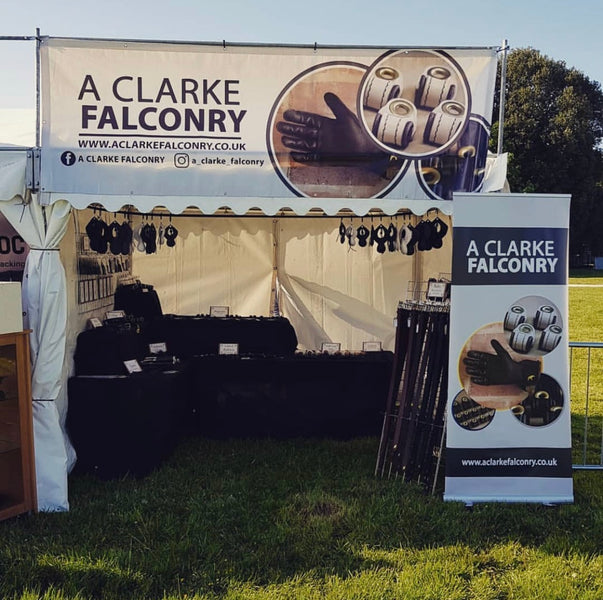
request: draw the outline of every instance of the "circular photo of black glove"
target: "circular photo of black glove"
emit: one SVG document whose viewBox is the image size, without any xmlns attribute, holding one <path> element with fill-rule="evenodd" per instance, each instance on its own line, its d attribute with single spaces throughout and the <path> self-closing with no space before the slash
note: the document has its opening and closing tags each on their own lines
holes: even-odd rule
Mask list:
<svg viewBox="0 0 603 600">
<path fill-rule="evenodd" d="M 357 96 L 367 66 L 333 63 L 325 63 L 303 73 L 283 90 L 272 109 L 268 127 L 268 151 L 277 174 L 289 189 L 299 196 L 369 198 L 386 194 L 407 170 L 410 164 L 378 144 L 366 129 L 357 112 Z"/>
<path fill-rule="evenodd" d="M 483 406 L 499 410 L 507 410 L 520 403 L 534 390 L 542 371 L 542 359 L 538 357 L 526 357 L 509 346 L 501 323 L 491 323 L 477 330 L 466 343 L 459 357 L 459 376 L 462 387 L 473 400 Z"/>
<path fill-rule="evenodd" d="M 535 391 L 519 404 L 513 407 L 511 411 L 516 418 L 523 424 L 532 427 L 539 427 L 548 425 L 552 423 L 561 415 L 564 405 L 564 397 L 562 388 L 556 380 L 547 374 L 542 374 L 539 379 Z"/>
<path fill-rule="evenodd" d="M 452 200 L 453 192 L 476 192 L 480 190 L 483 182 L 486 164 L 488 144 L 490 133 L 479 121 L 469 120 L 466 128 L 456 143 L 446 152 L 437 156 L 417 161 L 416 171 L 419 182 L 424 191 L 433 199 Z"/>
<path fill-rule="evenodd" d="M 454 399 L 452 405 L 452 414 L 455 421 L 463 429 L 475 431 L 481 430 L 488 426 L 492 421 L 496 413 L 495 409 L 485 407 L 475 402 L 463 389 Z"/>
<path fill-rule="evenodd" d="M 507 342 L 514 351 L 527 356 L 542 356 L 548 354 L 560 345 L 564 335 L 563 322 L 560 310 L 551 300 L 541 296 L 526 296 L 515 301 L 507 310 L 504 316 L 503 325 Z"/>
<path fill-rule="evenodd" d="M 468 82 L 460 66 L 445 53 L 433 50 L 404 50 L 390 52 L 378 59 L 367 72 L 363 79 L 358 99 L 359 109 L 365 126 L 377 144 L 387 151 L 408 159 L 428 157 L 443 153 L 457 144 L 466 127 L 471 112 Z"/>
</svg>

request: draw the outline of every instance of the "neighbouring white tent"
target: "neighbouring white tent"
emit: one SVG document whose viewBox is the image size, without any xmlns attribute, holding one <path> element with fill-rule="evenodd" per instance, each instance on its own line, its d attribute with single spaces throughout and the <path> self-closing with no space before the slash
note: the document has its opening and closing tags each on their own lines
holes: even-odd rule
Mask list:
<svg viewBox="0 0 603 600">
<path fill-rule="evenodd" d="M 41 207 L 26 188 L 25 179 L 28 149 L 0 151 L 0 209 L 8 220 L 31 248 L 24 269 L 22 291 L 25 329 L 31 329 L 30 341 L 32 361 L 32 389 L 38 506 L 40 510 L 65 510 L 69 507 L 67 492 L 67 473 L 75 459 L 75 454 L 62 430 L 66 411 L 65 362 L 65 337 L 67 317 L 65 274 L 58 250 L 58 245 L 66 230 L 70 211 L 69 203 L 63 201 L 48 207 Z"/>
</svg>

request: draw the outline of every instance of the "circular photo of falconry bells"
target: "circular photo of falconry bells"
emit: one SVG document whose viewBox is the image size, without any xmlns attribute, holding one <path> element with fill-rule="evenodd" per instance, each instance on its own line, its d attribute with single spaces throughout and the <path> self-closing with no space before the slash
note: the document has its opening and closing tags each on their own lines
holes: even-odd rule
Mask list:
<svg viewBox="0 0 603 600">
<path fill-rule="evenodd" d="M 505 312 L 503 324 L 507 342 L 513 350 L 527 357 L 532 356 L 541 356 L 549 353 L 559 346 L 563 336 L 563 323 L 559 309 L 547 298 L 540 296 L 528 296 L 515 301 Z"/>
<path fill-rule="evenodd" d="M 467 430 L 478 431 L 483 429 L 491 423 L 496 413 L 495 409 L 480 405 L 476 402 L 463 390 L 454 398 L 452 405 L 452 415 L 456 423 L 462 428 Z"/>
<path fill-rule="evenodd" d="M 416 167 L 418 180 L 424 191 L 433 199 L 452 200 L 453 192 L 475 192 L 480 190 L 482 186 L 486 169 L 487 149 L 490 132 L 483 124 L 475 120 L 469 120 L 465 129 L 456 143 L 445 152 L 436 156 L 418 161 Z"/>
<path fill-rule="evenodd" d="M 563 390 L 556 380 L 547 374 L 542 374 L 540 377 L 535 389 L 530 395 L 519 404 L 512 407 L 511 411 L 518 421 L 525 425 L 532 427 L 539 427 L 548 425 L 554 422 L 560 415 L 563 410 L 564 404 Z"/>
<path fill-rule="evenodd" d="M 491 323 L 474 332 L 468 340 L 460 353 L 458 365 L 459 379 L 464 390 L 471 399 L 481 406 L 498 410 L 509 409 L 521 403 L 534 391 L 542 371 L 542 358 L 532 356 L 528 357 L 516 351 L 509 345 L 502 323 Z"/>
<path fill-rule="evenodd" d="M 366 74 L 363 80 L 359 97 L 359 110 L 367 130 L 383 149 L 409 159 L 423 158 L 443 153 L 455 144 L 465 129 L 470 113 L 470 96 L 467 80 L 459 65 L 443 52 L 423 50 L 403 50 L 386 54 L 377 61 Z"/>
<path fill-rule="evenodd" d="M 359 88 L 367 67 L 360 64 L 325 63 L 302 73 L 281 92 L 272 109 L 267 131 L 268 151 L 275 171 L 286 186 L 298 196 L 313 197 L 328 197 L 369 198 L 384 194 L 397 183 L 409 167 L 410 163 L 378 144 L 367 130 L 357 112 L 357 99 Z"/>
</svg>

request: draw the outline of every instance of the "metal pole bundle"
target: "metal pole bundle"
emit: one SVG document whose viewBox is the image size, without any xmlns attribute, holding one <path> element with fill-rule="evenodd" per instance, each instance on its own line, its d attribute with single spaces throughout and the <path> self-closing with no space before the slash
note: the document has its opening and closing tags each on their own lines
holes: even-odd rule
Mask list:
<svg viewBox="0 0 603 600">
<path fill-rule="evenodd" d="M 400 304 L 398 308 L 394 361 L 375 474 L 390 477 L 403 477 L 405 481 L 415 481 L 428 488 L 434 484 L 436 479 L 443 436 L 447 385 L 449 329 L 449 308 L 447 304 L 411 302 Z"/>
</svg>

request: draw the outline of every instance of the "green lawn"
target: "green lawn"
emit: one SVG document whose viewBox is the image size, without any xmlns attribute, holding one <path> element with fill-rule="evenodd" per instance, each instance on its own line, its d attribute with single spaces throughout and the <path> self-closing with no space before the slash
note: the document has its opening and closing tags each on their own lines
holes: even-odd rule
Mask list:
<svg viewBox="0 0 603 600">
<path fill-rule="evenodd" d="M 572 348 L 570 354 L 570 364 L 572 375 L 572 387 L 571 391 L 574 456 L 574 463 L 600 464 L 603 421 L 603 349 Z M 569 306 L 569 337 L 572 342 L 603 342 L 603 272 L 590 270 L 570 271 Z M 585 425 L 588 435 L 588 444 L 585 461 L 583 444 Z M 587 401 L 589 418 L 585 424 L 584 416 Z"/>
<path fill-rule="evenodd" d="M 443 503 L 439 495 L 427 496 L 415 485 L 372 477 L 378 440 L 330 441 L 212 441 L 192 438 L 182 444 L 166 465 L 142 481 L 100 482 L 84 476 L 71 478 L 72 510 L 65 514 L 36 514 L 0 524 L 0 598 L 56 598 L 283 599 L 296 598 L 357 600 L 410 598 L 483 599 L 521 598 L 596 599 L 603 597 L 603 492 L 599 473 L 575 474 L 575 504 L 552 508 L 539 505 L 477 505 L 471 512 L 458 503 Z"/>
<path fill-rule="evenodd" d="M 379 439 L 262 441 L 186 439 L 162 467 L 144 479 L 103 482 L 88 476 L 70 476 L 70 513 L 28 515 L 0 523 L 0 597 L 4 600 L 89 600 L 93 599 L 164 600 L 357 600 L 422 599 L 445 600 L 517 600 L 522 599 L 595 600 L 603 597 L 603 472 L 574 472 L 575 504 L 552 507 L 522 504 L 481 504 L 469 510 L 459 503 L 443 503 L 440 493 L 428 496 L 416 485 L 373 477 Z M 575 340 L 603 340 L 602 288 L 570 288 L 570 339 Z M 598 382 L 591 401 L 600 415 L 601 389 Z M 582 318 L 587 307 L 595 317 Z M 579 409 L 574 405 L 574 419 L 580 419 Z"/>
</svg>

